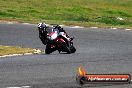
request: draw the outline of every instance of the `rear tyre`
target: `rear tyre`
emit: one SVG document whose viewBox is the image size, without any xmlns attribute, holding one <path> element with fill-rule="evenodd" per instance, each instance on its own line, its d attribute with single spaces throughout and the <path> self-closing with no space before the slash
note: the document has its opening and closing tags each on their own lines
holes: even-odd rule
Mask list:
<svg viewBox="0 0 132 88">
<path fill-rule="evenodd" d="M 45 54 L 50 54 L 51 52 L 50 47 L 49 49 L 46 45 Z"/>
<path fill-rule="evenodd" d="M 45 54 L 50 54 L 50 51 L 46 49 L 45 50 Z"/>
<path fill-rule="evenodd" d="M 56 50 L 56 48 L 51 48 L 51 46 L 50 45 L 46 45 L 45 54 L 49 54 Z"/>
</svg>

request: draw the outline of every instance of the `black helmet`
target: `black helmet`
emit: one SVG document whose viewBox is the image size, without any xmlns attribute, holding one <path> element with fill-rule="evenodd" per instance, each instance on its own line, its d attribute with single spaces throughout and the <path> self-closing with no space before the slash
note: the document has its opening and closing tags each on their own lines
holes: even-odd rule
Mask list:
<svg viewBox="0 0 132 88">
<path fill-rule="evenodd" d="M 55 29 L 58 28 L 56 29 L 61 29 L 61 26 L 57 25 L 56 24 Z"/>
</svg>

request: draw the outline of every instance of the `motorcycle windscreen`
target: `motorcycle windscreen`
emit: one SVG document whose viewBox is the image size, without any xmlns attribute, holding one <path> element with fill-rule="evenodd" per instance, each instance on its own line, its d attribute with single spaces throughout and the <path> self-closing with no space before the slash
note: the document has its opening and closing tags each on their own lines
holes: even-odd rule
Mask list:
<svg viewBox="0 0 132 88">
<path fill-rule="evenodd" d="M 50 35 L 51 39 L 53 40 L 57 38 L 58 34 L 54 32 L 53 31 Z"/>
</svg>

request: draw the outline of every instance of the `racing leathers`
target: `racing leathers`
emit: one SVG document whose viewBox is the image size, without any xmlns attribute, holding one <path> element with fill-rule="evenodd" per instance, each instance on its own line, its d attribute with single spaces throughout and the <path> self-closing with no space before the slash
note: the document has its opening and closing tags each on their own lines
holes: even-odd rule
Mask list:
<svg viewBox="0 0 132 88">
<path fill-rule="evenodd" d="M 46 28 L 42 28 L 40 29 L 39 27 L 38 31 L 39 29 L 39 37 L 43 44 L 46 45 L 47 43 L 47 35 L 48 31 L 47 33 Z"/>
</svg>

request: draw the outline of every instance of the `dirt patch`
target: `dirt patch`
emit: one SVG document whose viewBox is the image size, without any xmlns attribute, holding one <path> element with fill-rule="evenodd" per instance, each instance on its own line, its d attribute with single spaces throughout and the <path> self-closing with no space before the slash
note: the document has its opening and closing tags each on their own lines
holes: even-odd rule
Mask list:
<svg viewBox="0 0 132 88">
<path fill-rule="evenodd" d="M 0 23 L 8 23 L 12 24 L 19 23 L 23 23 L 21 21 L 13 20 L 4 19 L 0 19 Z"/>
</svg>

